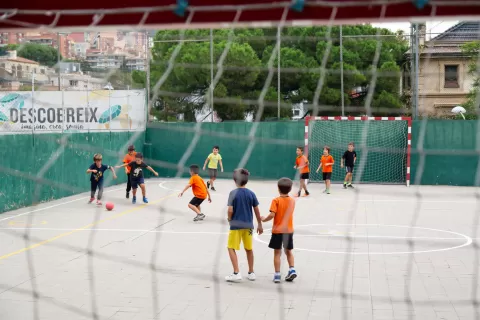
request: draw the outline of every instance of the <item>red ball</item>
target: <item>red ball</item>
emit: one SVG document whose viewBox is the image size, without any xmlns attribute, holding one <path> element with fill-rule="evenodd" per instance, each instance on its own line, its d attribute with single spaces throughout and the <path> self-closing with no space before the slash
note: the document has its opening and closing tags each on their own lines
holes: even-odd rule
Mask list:
<svg viewBox="0 0 480 320">
<path fill-rule="evenodd" d="M 110 202 L 107 202 L 106 205 L 106 209 L 109 211 L 113 210 L 114 206 L 114 204 Z"/>
</svg>

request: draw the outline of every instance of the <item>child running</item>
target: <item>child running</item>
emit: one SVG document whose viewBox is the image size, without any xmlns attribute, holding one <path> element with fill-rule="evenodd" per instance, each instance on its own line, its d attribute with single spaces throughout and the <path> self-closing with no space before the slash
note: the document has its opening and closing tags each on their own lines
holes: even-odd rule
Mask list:
<svg viewBox="0 0 480 320">
<path fill-rule="evenodd" d="M 125 156 L 122 163 L 127 164 L 134 161 L 135 161 L 135 154 L 136 156 L 135 147 L 131 144 L 128 148 L 128 152 Z M 126 166 L 125 168 L 125 172 L 127 176 L 126 199 L 127 198 L 128 200 L 131 189 L 131 183 L 130 174 L 131 170 L 130 166 Z"/>
<path fill-rule="evenodd" d="M 201 211 L 200 205 L 202 204 L 204 200 L 208 197 L 208 201 L 211 202 L 210 194 L 203 180 L 199 175 L 199 165 L 190 165 L 190 173 L 191 177 L 188 184 L 179 195 L 179 197 L 183 197 L 183 193 L 191 187 L 193 192 L 194 196 L 188 205 L 188 207 L 196 213 L 196 215 L 193 221 L 197 221 L 204 220 L 205 216 Z"/>
<path fill-rule="evenodd" d="M 208 168 L 210 180 L 207 183 L 207 188 L 209 188 L 213 191 L 217 191 L 214 187 L 214 181 L 216 180 L 218 168 L 218 164 L 220 164 L 221 172 L 223 172 L 223 167 L 222 158 L 220 154 L 219 153 L 219 146 L 214 146 L 212 151 L 209 155 L 205 161 L 203 168 L 204 171 L 207 164 L 208 162 Z"/>
<path fill-rule="evenodd" d="M 246 188 L 246 184 L 248 183 L 249 173 L 246 169 L 241 168 L 234 171 L 233 179 L 238 187 L 230 192 L 228 200 L 228 220 L 230 225 L 230 229 L 227 246 L 229 255 L 233 268 L 233 273 L 225 277 L 225 280 L 229 282 L 237 282 L 243 280 L 239 268 L 236 250 L 240 250 L 240 243 L 242 242 L 247 255 L 248 267 L 248 274 L 247 278 L 253 282 L 256 278 L 254 271 L 253 236 L 253 229 L 254 229 L 252 208 L 255 213 L 257 221 L 257 232 L 259 235 L 263 233 L 262 223 L 259 209 L 258 207 L 259 203 L 254 192 Z"/>
<path fill-rule="evenodd" d="M 352 184 L 353 175 L 354 167 L 357 157 L 356 151 L 354 151 L 354 144 L 355 143 L 351 142 L 348 144 L 348 148 L 343 155 L 341 161 L 341 167 L 343 168 L 345 164 L 346 174 L 344 181 L 344 189 L 347 189 L 347 185 L 350 188 L 354 188 Z"/>
<path fill-rule="evenodd" d="M 273 281 L 277 283 L 281 281 L 281 276 L 280 271 L 282 246 L 286 255 L 289 266 L 289 271 L 284 280 L 291 282 L 297 277 L 294 265 L 294 257 L 292 252 L 293 248 L 293 235 L 294 231 L 293 224 L 293 215 L 295 207 L 295 200 L 288 195 L 291 190 L 293 185 L 292 179 L 282 178 L 278 181 L 278 189 L 280 196 L 272 200 L 270 208 L 270 214 L 266 217 L 262 217 L 262 222 L 267 222 L 273 219 L 273 225 L 269 248 L 274 249 L 274 266 L 275 272 Z"/>
<path fill-rule="evenodd" d="M 145 168 L 150 171 L 156 176 L 159 174 L 152 168 L 143 162 L 143 157 L 142 153 L 136 153 L 135 157 L 135 161 L 118 166 L 115 167 L 117 168 L 129 166 L 131 171 L 131 175 L 130 177 L 133 196 L 132 199 L 132 203 L 135 204 L 136 202 L 136 193 L 139 185 L 140 186 L 142 193 L 144 203 L 148 203 L 148 200 L 146 196 L 146 189 L 144 179 L 143 169 Z"/>
<path fill-rule="evenodd" d="M 303 153 L 303 147 L 297 147 L 296 152 L 297 156 L 296 161 L 294 168 L 298 170 L 300 174 L 300 188 L 297 195 L 299 197 L 301 196 L 301 192 L 302 188 L 303 188 L 305 192 L 305 196 L 307 196 L 311 193 L 307 190 L 306 182 L 309 178 L 309 163 L 308 159 Z"/>
<path fill-rule="evenodd" d="M 103 194 L 104 186 L 103 188 L 104 180 L 104 172 L 111 169 L 114 179 L 118 178 L 117 177 L 113 167 L 106 165 L 102 164 L 102 160 L 103 158 L 101 154 L 95 154 L 93 158 L 94 162 L 87 170 L 87 174 L 91 172 L 90 182 L 91 180 L 91 197 L 88 203 L 92 203 L 95 199 L 95 193 L 98 188 L 97 200 L 96 205 L 102 205 L 101 199 Z"/>
<path fill-rule="evenodd" d="M 330 154 L 330 148 L 326 145 L 323 150 L 323 154 L 321 158 L 319 168 L 316 170 L 317 174 L 322 167 L 323 177 L 323 179 L 325 182 L 326 189 L 322 192 L 329 194 L 330 194 L 331 177 L 332 175 L 334 160 L 332 156 Z"/>
</svg>

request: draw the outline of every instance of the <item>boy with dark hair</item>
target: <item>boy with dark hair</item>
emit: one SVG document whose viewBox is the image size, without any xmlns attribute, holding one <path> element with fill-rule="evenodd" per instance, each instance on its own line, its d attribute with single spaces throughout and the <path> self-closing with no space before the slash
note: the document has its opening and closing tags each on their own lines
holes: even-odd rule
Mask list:
<svg viewBox="0 0 480 320">
<path fill-rule="evenodd" d="M 297 195 L 300 197 L 302 188 L 303 188 L 305 192 L 305 196 L 308 196 L 309 194 L 308 190 L 306 185 L 309 178 L 309 163 L 308 159 L 303 153 L 303 147 L 297 147 L 296 152 L 297 156 L 296 158 L 296 162 L 294 168 L 298 170 L 300 174 L 300 188 Z"/>
<path fill-rule="evenodd" d="M 317 170 L 315 171 L 318 173 L 321 167 L 322 169 L 323 175 L 323 179 L 325 182 L 326 190 L 325 188 L 324 193 L 330 194 L 331 177 L 332 175 L 334 160 L 332 156 L 330 154 L 330 148 L 326 145 L 323 150 L 323 154 L 320 160 L 320 164 Z"/>
<path fill-rule="evenodd" d="M 208 168 L 210 180 L 207 183 L 207 188 L 211 188 L 212 191 L 216 191 L 213 184 L 216 179 L 217 175 L 218 168 L 218 164 L 220 164 L 221 172 L 223 172 L 223 167 L 222 158 L 220 154 L 219 153 L 219 146 L 214 146 L 212 151 L 209 155 L 205 161 L 203 168 L 204 171 L 207 164 L 208 162 Z"/>
<path fill-rule="evenodd" d="M 98 187 L 97 205 L 102 205 L 101 199 L 103 194 L 104 172 L 107 170 L 111 170 L 115 180 L 117 177 L 113 167 L 106 165 L 102 164 L 102 160 L 103 158 L 101 154 L 95 154 L 93 158 L 94 162 L 87 170 L 87 174 L 91 172 L 90 182 L 91 180 L 91 197 L 88 203 L 92 203 L 95 199 L 95 194 Z"/>
<path fill-rule="evenodd" d="M 348 149 L 344 153 L 341 160 L 341 167 L 343 168 L 345 164 L 346 174 L 344 181 L 344 189 L 347 189 L 347 186 L 351 188 L 353 188 L 352 182 L 353 176 L 354 167 L 357 157 L 356 151 L 354 151 L 354 144 L 355 143 L 351 142 L 348 145 Z"/>
<path fill-rule="evenodd" d="M 293 281 L 297 276 L 294 266 L 294 257 L 292 252 L 293 248 L 293 235 L 294 231 L 293 224 L 293 215 L 295 207 L 295 200 L 288 195 L 291 190 L 293 185 L 292 179 L 282 178 L 278 182 L 278 189 L 280 196 L 272 200 L 270 208 L 270 214 L 266 217 L 262 217 L 262 222 L 267 222 L 273 219 L 272 233 L 269 245 L 270 248 L 274 249 L 274 266 L 275 272 L 273 281 L 277 283 L 281 281 L 281 276 L 280 271 L 282 246 L 286 255 L 289 266 L 289 271 L 285 279 L 287 281 Z"/>
<path fill-rule="evenodd" d="M 134 161 L 135 159 L 136 152 L 135 151 L 135 147 L 132 145 L 131 144 L 128 148 L 128 152 L 125 156 L 122 163 L 127 164 Z M 125 167 L 125 172 L 127 176 L 126 199 L 127 198 L 128 199 L 129 198 L 129 194 L 131 190 L 131 181 L 130 176 L 131 168 L 128 166 Z"/>
<path fill-rule="evenodd" d="M 147 168 L 146 169 L 150 171 L 156 176 L 159 174 L 152 168 L 143 162 L 143 153 L 136 153 L 135 157 L 135 161 L 115 167 L 117 168 L 129 166 L 131 170 L 131 174 L 130 178 L 131 180 L 132 194 L 133 192 L 132 203 L 135 204 L 136 202 L 136 193 L 139 185 L 140 186 L 142 193 L 144 203 L 148 203 L 148 199 L 146 197 L 146 189 L 144 179 L 143 169 Z"/>
<path fill-rule="evenodd" d="M 205 184 L 203 180 L 199 175 L 199 165 L 190 165 L 190 173 L 191 177 L 187 185 L 179 195 L 179 197 L 182 197 L 184 192 L 191 187 L 193 192 L 194 196 L 188 205 L 188 207 L 196 213 L 196 215 L 193 221 L 199 221 L 204 219 L 205 215 L 201 211 L 200 205 L 202 204 L 204 200 L 208 197 L 208 201 L 211 202 L 211 198 L 208 189 Z"/>
<path fill-rule="evenodd" d="M 253 229 L 254 229 L 252 208 L 255 213 L 257 221 L 257 233 L 262 235 L 263 231 L 262 223 L 258 206 L 259 204 L 255 193 L 245 187 L 248 182 L 249 172 L 245 169 L 241 168 L 234 171 L 233 179 L 237 187 L 237 189 L 231 191 L 228 200 L 228 220 L 230 225 L 230 229 L 227 246 L 229 255 L 233 268 L 233 273 L 225 277 L 226 281 L 233 282 L 241 281 L 242 277 L 239 271 L 238 260 L 236 250 L 240 250 L 240 243 L 242 242 L 246 252 L 249 270 L 247 278 L 253 282 L 256 278 L 254 271 L 253 238 Z"/>
</svg>

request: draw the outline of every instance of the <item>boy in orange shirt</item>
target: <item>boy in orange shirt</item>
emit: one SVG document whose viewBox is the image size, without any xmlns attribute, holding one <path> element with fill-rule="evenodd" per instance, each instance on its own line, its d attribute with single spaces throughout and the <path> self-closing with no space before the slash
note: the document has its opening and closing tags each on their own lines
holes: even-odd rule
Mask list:
<svg viewBox="0 0 480 320">
<path fill-rule="evenodd" d="M 275 272 L 273 281 L 277 283 L 281 281 L 280 267 L 281 261 L 282 245 L 289 265 L 289 271 L 284 280 L 292 282 L 297 276 L 294 266 L 294 257 L 292 252 L 293 248 L 293 235 L 294 231 L 293 224 L 293 215 L 295 207 L 295 200 L 288 195 L 291 190 L 293 185 L 292 179 L 282 178 L 278 181 L 278 189 L 280 196 L 272 200 L 270 208 L 270 214 L 266 217 L 262 217 L 262 222 L 266 222 L 274 219 L 271 238 L 269 245 L 270 248 L 274 249 L 274 266 Z"/>
<path fill-rule="evenodd" d="M 304 155 L 303 154 L 303 147 L 297 147 L 296 152 L 297 156 L 296 161 L 294 168 L 298 170 L 300 174 L 300 188 L 298 192 L 298 197 L 300 197 L 302 188 L 305 190 L 305 195 L 308 197 L 309 193 L 306 186 L 306 182 L 309 178 L 309 163 L 308 158 Z"/>
<path fill-rule="evenodd" d="M 333 169 L 334 160 L 332 156 L 330 154 L 330 148 L 326 145 L 323 150 L 323 154 L 321 158 L 319 168 L 315 171 L 318 173 L 321 167 L 322 169 L 323 175 L 323 179 L 325 182 L 326 189 L 325 189 L 324 193 L 330 194 L 331 177 Z"/>
<path fill-rule="evenodd" d="M 188 207 L 196 213 L 196 215 L 193 221 L 199 221 L 204 219 L 205 215 L 201 211 L 200 205 L 202 204 L 204 200 L 208 197 L 208 201 L 211 202 L 210 194 L 204 181 L 199 175 L 199 165 L 190 165 L 190 173 L 191 177 L 187 185 L 179 195 L 179 197 L 182 197 L 184 192 L 191 187 L 193 192 L 194 196 L 188 205 Z"/>
<path fill-rule="evenodd" d="M 128 148 L 128 152 L 125 156 L 122 163 L 126 164 L 130 163 L 134 161 L 135 161 L 136 152 L 135 151 L 135 147 L 131 144 Z M 131 181 L 130 177 L 131 167 L 126 165 L 125 170 L 127 177 L 127 181 L 126 196 L 127 200 L 129 198 L 129 194 L 131 190 Z"/>
</svg>

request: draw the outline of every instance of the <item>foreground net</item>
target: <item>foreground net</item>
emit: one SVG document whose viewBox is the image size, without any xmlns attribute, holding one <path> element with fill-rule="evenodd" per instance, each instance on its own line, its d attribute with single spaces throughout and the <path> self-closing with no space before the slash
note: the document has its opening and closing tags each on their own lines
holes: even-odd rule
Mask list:
<svg viewBox="0 0 480 320">
<path fill-rule="evenodd" d="M 343 18 L 339 13 L 348 12 L 345 8 L 357 8 L 360 2 L 320 1 L 318 6 L 329 4 L 329 9 L 323 19 L 329 26 L 315 30 L 314 35 L 295 35 L 295 28 L 290 32 L 283 28 L 290 17 L 290 2 L 271 4 L 252 5 L 243 7 L 231 6 L 233 27 L 226 33 L 220 34 L 216 40 L 212 63 L 205 51 L 195 50 L 193 55 L 183 55 L 184 50 L 197 49 L 187 40 L 197 40 L 185 30 L 173 34 L 175 42 L 154 66 L 161 75 L 153 85 L 149 98 L 149 110 L 157 101 L 166 101 L 171 106 L 192 97 L 200 100 L 201 105 L 227 117 L 236 111 L 232 106 L 244 105 L 254 120 L 263 120 L 266 114 L 271 117 L 290 109 L 293 102 L 304 102 L 314 118 L 320 113 L 338 115 L 340 102 L 324 99 L 326 92 L 339 79 L 330 80 L 340 73 L 340 64 L 332 64 L 329 60 L 334 53 L 339 39 L 338 30 L 331 26 Z M 320 157 L 321 147 L 331 145 L 335 159 L 340 159 L 341 151 L 350 140 L 356 141 L 360 157 L 365 160 L 357 169 L 357 182 L 390 183 L 409 183 L 409 126 L 407 120 L 391 121 L 330 121 L 326 118 L 309 123 L 308 152 L 311 162 Z M 96 250 L 99 236 L 95 227 L 103 223 L 104 212 L 99 208 L 90 226 L 85 227 L 90 230 L 88 244 L 77 246 L 53 242 L 31 236 L 28 226 L 21 234 L 6 230 L 1 231 L 25 239 L 25 256 L 32 290 L 17 290 L 23 294 L 30 295 L 35 304 L 34 319 L 42 319 L 42 311 L 37 301 L 49 301 L 48 297 L 41 294 L 43 283 L 37 283 L 38 266 L 33 251 L 40 243 L 85 254 L 87 258 L 88 294 L 89 312 L 65 302 L 52 302 L 59 307 L 88 319 L 99 319 L 101 315 L 97 279 L 98 270 L 93 261 L 99 259 L 137 267 L 151 277 L 151 291 L 147 295 L 152 300 L 151 317 L 157 317 L 161 310 L 159 298 L 159 272 L 177 272 L 157 262 L 160 255 L 161 233 L 156 233 L 149 265 Z M 382 56 L 390 42 L 379 30 L 365 38 L 373 41 L 369 60 L 364 62 L 361 72 L 346 70 L 345 74 L 354 77 L 363 76 L 368 88 L 361 103 L 346 105 L 346 115 L 371 117 L 377 114 L 399 116 L 411 112 L 402 108 L 395 108 L 375 103 L 376 88 L 382 77 L 396 76 L 397 72 L 381 68 Z M 72 184 L 62 184 L 49 178 L 48 173 L 62 153 L 74 150 L 78 153 L 92 154 L 98 150 L 88 141 L 75 141 L 73 132 L 61 128 L 61 137 L 54 142 L 59 147 L 51 159 L 44 159 L 35 175 L 1 165 L 0 170 L 10 176 L 29 179 L 35 183 L 33 204 L 42 199 L 39 186 L 46 185 L 71 192 L 85 191 Z M 101 11 L 92 22 L 92 16 L 98 12 L 56 12 L 46 17 L 44 12 L 29 12 L 24 10 L 6 12 L 2 19 L 5 26 L 30 28 L 41 24 L 56 27 L 66 26 L 65 16 L 85 19 L 88 25 L 101 25 L 110 12 Z M 242 14 L 250 8 L 279 11 L 279 28 L 262 35 L 240 33 L 236 30 L 247 18 Z M 284 46 L 308 41 L 316 49 L 318 42 L 322 45 L 315 63 L 306 68 L 295 65 L 283 65 L 277 60 L 285 61 L 289 52 L 283 52 Z M 343 266 L 339 275 L 339 296 L 342 307 L 340 317 L 344 319 L 355 318 L 350 311 L 353 296 L 350 283 L 352 278 L 351 255 L 342 256 Z M 269 42 L 270 46 L 262 56 L 262 63 L 247 65 L 242 60 L 233 62 L 229 59 L 245 39 L 260 42 Z M 394 302 L 403 306 L 433 303 L 428 299 L 416 299 L 410 280 L 414 271 L 415 255 L 410 253 L 401 272 L 403 297 Z M 191 130 L 196 134 L 177 165 L 148 158 L 148 162 L 159 168 L 169 166 L 179 178 L 187 169 L 189 159 L 202 136 L 212 134 L 199 123 Z M 254 122 L 248 135 L 241 137 L 249 144 L 236 167 L 245 166 L 256 157 L 253 151 L 256 145 L 266 142 L 275 145 L 287 143 L 280 138 L 257 137 L 259 122 Z M 469 249 L 473 256 L 472 291 L 460 303 L 472 308 L 465 318 L 474 319 L 479 317 L 477 292 L 478 282 L 478 248 L 475 242 Z M 215 292 L 215 305 L 207 307 L 215 310 L 213 317 L 222 319 L 221 301 L 222 292 L 219 262 L 225 245 L 212 246 L 216 253 L 211 277 Z M 432 6 L 421 13 L 432 18 L 440 13 L 455 14 L 456 10 L 477 10 L 474 2 L 431 1 Z M 305 77 L 313 77 L 315 86 L 307 86 L 308 92 L 299 99 L 292 98 L 288 101 L 274 91 L 284 83 L 305 81 Z M 426 166 L 428 153 L 423 146 L 429 119 L 424 117 L 418 133 L 418 149 L 413 151 L 419 156 L 419 164 L 412 183 L 420 184 Z M 254 80 L 259 84 L 250 96 L 239 95 L 222 87 L 221 78 L 244 85 L 241 78 L 250 76 L 252 70 L 258 73 Z M 382 20 L 393 12 L 398 5 L 407 5 L 413 10 L 410 1 L 375 1 L 375 18 Z M 137 130 L 118 147 L 105 148 L 100 152 L 115 158 L 142 135 L 142 130 Z M 408 237 L 413 239 L 415 227 L 421 219 L 422 193 L 417 191 Z M 281 319 L 288 318 L 285 290 L 281 287 L 274 291 L 274 299 L 279 301 L 279 315 Z M 134 24 L 142 28 L 154 12 L 142 9 L 135 13 Z M 171 80 L 183 77 L 189 79 L 194 91 L 182 92 Z M 361 211 L 356 204 L 348 209 L 348 215 L 343 224 L 354 225 Z M 187 10 L 186 27 L 194 27 L 197 14 L 194 6 Z M 345 251 L 353 252 L 356 238 L 347 236 Z M 478 230 L 478 207 L 470 236 L 475 239 Z M 166 208 L 160 204 L 157 227 L 162 225 Z M 186 278 L 203 277 L 204 273 L 193 272 L 181 275 Z M 58 109 L 64 108 L 65 104 L 41 101 Z M 50 140 L 52 137 L 36 134 L 35 141 Z M 372 3 L 363 1 L 363 12 L 369 12 Z M 24 24 L 21 19 L 34 15 L 40 17 Z M 208 73 L 209 68 L 211 79 L 194 78 L 202 73 Z M 478 144 L 473 152 L 464 154 L 478 159 Z M 415 252 L 415 241 L 407 240 L 410 252 Z M 382 301 L 391 300 L 389 293 L 376 298 Z M 479 186 L 480 171 L 477 167 L 475 186 Z M 28 213 L 26 225 L 32 225 L 33 215 Z M 216 136 L 228 138 L 233 136 L 217 131 Z M 132 123 L 141 128 L 143 121 L 134 119 Z M 404 318 L 415 319 L 415 313 L 407 313 Z M 436 155 L 448 154 L 446 150 L 436 150 Z M 338 171 L 332 180 L 342 180 Z M 175 6 L 168 6 L 157 11 L 171 10 Z M 385 91 L 392 87 L 382 83 Z M 200 56 L 202 61 L 194 60 L 194 56 Z M 2 289 L 9 290 L 10 286 L 2 285 Z M 241 77 L 233 72 L 240 70 Z M 307 4 L 305 14 L 311 9 Z M 427 55 L 425 60 L 432 59 L 431 55 Z M 432 302 L 439 303 L 444 297 Z M 314 181 L 320 178 L 313 174 Z M 357 201 L 361 195 L 356 192 Z M 123 24 L 133 21 L 126 19 Z M 294 54 L 294 60 L 300 57 Z M 2 260 L 9 258 L 9 253 Z"/>
</svg>

